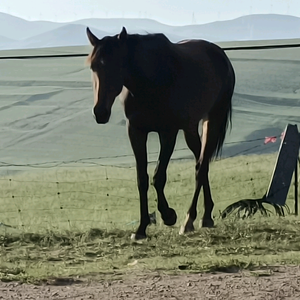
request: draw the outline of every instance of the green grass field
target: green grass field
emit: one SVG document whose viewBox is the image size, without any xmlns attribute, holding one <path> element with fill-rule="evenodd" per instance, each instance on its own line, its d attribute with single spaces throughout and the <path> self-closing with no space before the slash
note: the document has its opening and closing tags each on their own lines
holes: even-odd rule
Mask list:
<svg viewBox="0 0 300 300">
<path fill-rule="evenodd" d="M 130 236 L 138 226 L 139 208 L 135 169 L 99 166 L 79 167 L 96 162 L 103 165 L 130 165 L 134 160 L 124 124 L 123 108 L 118 100 L 114 105 L 110 123 L 104 126 L 97 125 L 92 117 L 93 94 L 89 68 L 84 64 L 85 58 L 80 58 L 23 60 L 1 60 L 0 65 L 0 223 L 0 279 L 8 280 L 38 281 L 50 277 L 73 276 L 123 276 L 131 272 L 143 272 L 157 270 L 170 273 L 249 268 L 264 264 L 300 263 L 299 219 L 292 215 L 282 218 L 274 216 L 267 218 L 258 215 L 248 220 L 220 219 L 220 211 L 230 204 L 241 199 L 262 197 L 268 187 L 276 158 L 275 154 L 243 156 L 212 162 L 210 175 L 212 192 L 215 203 L 214 215 L 216 227 L 210 230 L 203 230 L 198 227 L 202 212 L 202 194 L 198 206 L 199 210 L 195 233 L 180 237 L 178 232 L 190 204 L 194 187 L 194 165 L 192 161 L 177 161 L 191 156 L 181 133 L 178 137 L 173 158 L 178 159 L 169 166 L 166 193 L 170 205 L 177 211 L 178 219 L 176 226 L 169 228 L 163 225 L 158 215 L 157 225 L 149 226 L 149 239 L 141 244 L 131 243 Z M 295 48 L 252 51 L 227 51 L 235 69 L 237 82 L 233 99 L 233 131 L 227 135 L 224 147 L 224 156 L 235 156 L 239 153 L 270 153 L 278 150 L 278 143 L 263 145 L 264 136 L 280 135 L 287 123 L 296 124 L 299 119 L 299 71 L 300 51 Z M 32 50 L 1 51 L 0 55 L 23 55 L 77 53 L 88 53 L 91 47 L 67 47 Z M 157 159 L 158 139 L 155 134 L 150 134 L 148 144 L 150 161 Z M 53 161 L 61 163 L 68 161 L 81 161 L 66 168 L 31 168 L 40 163 L 50 166 Z M 155 192 L 151 185 L 149 192 L 150 213 L 156 210 Z M 225 43 L 221 47 L 252 44 L 263 45 L 266 41 Z M 287 203 L 293 209 L 293 189 L 291 188 Z M 282 44 L 288 41 L 268 41 L 267 44 Z M 154 164 L 149 170 L 153 174 Z"/>
<path fill-rule="evenodd" d="M 26 60 L 0 60 L 0 160 L 9 164 L 30 164 L 55 160 L 61 161 L 82 159 L 88 157 L 104 157 L 102 163 L 117 165 L 134 161 L 130 144 L 126 132 L 123 108 L 119 101 L 115 101 L 110 122 L 104 126 L 98 126 L 92 116 L 93 94 L 90 70 L 85 64 L 86 57 L 74 57 L 70 58 L 49 58 Z M 250 143 L 236 143 L 240 141 L 262 139 L 266 136 L 279 135 L 288 123 L 294 124 L 299 122 L 300 114 L 298 108 L 300 104 L 299 97 L 300 91 L 299 87 L 300 77 L 299 71 L 300 51 L 296 48 L 247 51 L 226 51 L 236 71 L 236 85 L 233 100 L 233 124 L 231 133 L 226 136 L 223 154 L 231 156 L 239 153 L 247 147 L 262 145 L 247 153 L 266 153 L 266 148 L 273 152 L 278 150 L 278 144 L 271 144 L 264 146 L 261 141 Z M 91 47 L 70 47 L 5 51 L 0 51 L 0 56 L 13 55 L 32 55 L 90 53 Z M 298 43 L 300 40 L 257 41 L 220 43 L 222 47 L 235 46 Z M 159 147 L 157 135 L 151 133 L 148 144 L 149 152 L 156 152 Z M 186 144 L 181 132 L 177 139 L 176 150 L 186 148 Z M 181 150 L 173 154 L 180 158 L 186 158 L 190 154 L 190 150 Z M 4 175 L 6 170 L 0 168 L 0 175 Z M 129 155 L 125 160 L 124 155 Z"/>
<path fill-rule="evenodd" d="M 79 168 L 60 168 L 26 173 L 0 178 L 0 221 L 16 228 L 0 226 L 0 279 L 8 280 L 39 281 L 50 277 L 81 276 L 109 277 L 122 276 L 131 272 L 142 272 L 155 270 L 170 273 L 216 270 L 229 271 L 238 268 L 252 268 L 256 266 L 280 264 L 293 264 L 300 263 L 300 238 L 298 233 L 300 222 L 298 218 L 291 215 L 281 218 L 276 216 L 266 217 L 257 216 L 246 220 L 236 220 L 233 216 L 225 220 L 219 219 L 220 211 L 230 204 L 243 198 L 261 197 L 267 189 L 275 162 L 276 154 L 243 156 L 212 162 L 210 174 L 212 192 L 215 203 L 214 215 L 216 226 L 212 229 L 200 229 L 198 225 L 202 214 L 202 196 L 199 202 L 199 211 L 195 232 L 184 236 L 178 234 L 180 228 L 191 200 L 194 186 L 194 165 L 192 161 L 172 162 L 168 170 L 168 179 L 166 194 L 170 204 L 178 213 L 178 222 L 172 229 L 163 225 L 158 214 L 158 225 L 151 225 L 148 231 L 149 239 L 140 244 L 131 242 L 130 236 L 137 226 L 139 217 L 139 207 L 134 168 L 99 167 Z M 150 212 L 156 209 L 154 189 L 151 185 L 149 192 Z M 291 187 L 287 202 L 293 211 L 293 190 Z M 149 171 L 153 173 L 154 165 L 149 165 Z"/>
</svg>

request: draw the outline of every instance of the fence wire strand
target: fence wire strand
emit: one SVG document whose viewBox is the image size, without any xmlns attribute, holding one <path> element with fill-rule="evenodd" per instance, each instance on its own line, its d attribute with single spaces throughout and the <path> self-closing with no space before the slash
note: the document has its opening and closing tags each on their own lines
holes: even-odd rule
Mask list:
<svg viewBox="0 0 300 300">
<path fill-rule="evenodd" d="M 72 54 L 56 54 L 34 55 L 18 55 L 4 56 L 0 56 L 0 60 L 24 60 L 35 59 L 56 58 L 71 58 L 82 57 L 86 57 L 89 55 L 86 53 L 74 53 Z M 265 45 L 243 46 L 239 46 L 223 47 L 221 48 L 225 51 L 234 51 L 253 50 L 265 50 L 276 49 L 295 48 L 299 48 L 300 44 L 298 43 L 290 43 L 292 44 L 270 45 Z"/>
<path fill-rule="evenodd" d="M 129 209 L 127 203 L 132 200 L 132 194 L 127 192 L 128 186 L 122 184 L 126 182 L 132 186 L 137 199 L 136 180 L 136 176 L 134 172 L 131 179 L 108 175 L 107 173 L 101 177 L 70 181 L 71 180 L 60 180 L 56 173 L 56 178 L 46 179 L 23 180 L 10 176 L 6 176 L 0 177 L 0 183 L 4 189 L 0 190 L 0 200 L 5 208 L 5 202 L 13 205 L 14 209 L 0 210 L 0 216 L 3 214 L 15 214 L 11 220 L 12 225 L 18 227 L 18 224 L 22 226 L 33 226 L 29 223 L 23 222 L 23 214 L 34 213 L 38 218 L 40 213 L 45 213 L 54 219 L 63 213 L 65 217 L 59 222 L 70 223 L 86 223 L 91 224 L 96 223 L 105 226 L 106 224 L 113 223 L 123 226 L 127 224 L 135 224 L 136 221 L 125 223 L 119 220 L 109 221 L 110 212 L 104 205 L 100 204 L 96 207 L 88 207 L 89 204 L 84 202 L 84 197 L 88 195 L 94 196 L 100 199 L 107 198 L 120 200 L 118 203 L 118 209 L 123 209 L 125 213 Z M 102 164 L 101 160 L 133 157 L 132 153 L 123 155 L 91 157 L 61 161 L 57 160 L 23 164 L 0 161 L 0 168 L 5 169 L 23 167 L 31 169 L 37 169 L 62 168 L 74 164 L 78 164 L 88 166 L 102 166 L 106 168 L 118 168 L 135 169 L 133 165 L 110 165 Z M 264 147 L 264 143 L 265 137 L 240 141 L 225 142 L 224 146 L 237 145 L 245 145 L 253 143 L 262 142 L 258 144 L 252 145 L 231 155 L 217 159 L 215 163 L 240 155 L 248 154 L 252 150 Z M 65 58 L 84 57 L 88 54 L 82 53 L 67 54 L 39 55 L 0 56 L 0 60 L 17 60 L 55 58 Z M 300 44 L 294 44 L 274 45 L 240 46 L 224 47 L 223 51 L 264 50 L 273 49 L 296 48 L 300 47 Z M 180 178 L 171 180 L 168 184 L 179 185 L 178 189 L 180 192 L 180 183 L 194 178 L 194 171 L 195 165 L 190 166 L 180 169 Z M 253 178 L 243 178 L 230 183 L 230 186 L 249 185 L 253 185 L 253 189 L 255 189 L 256 182 L 266 181 L 270 181 L 270 176 L 261 176 Z M 35 207 L 33 212 L 32 208 L 26 206 L 26 199 L 37 199 L 42 206 L 46 198 L 53 198 L 52 203 L 49 207 Z M 98 213 L 105 216 L 106 220 L 87 218 L 71 218 L 70 216 L 73 211 L 84 211 L 89 215 L 94 215 Z M 24 184 L 25 188 L 29 183 L 41 186 L 38 194 L 25 189 L 20 195 L 20 189 Z M 238 195 L 233 193 L 229 201 L 234 201 L 248 196 L 243 191 L 239 191 Z M 169 199 L 177 199 L 185 197 L 191 197 L 193 190 L 188 193 L 177 193 Z M 245 166 L 245 162 L 231 167 L 218 168 L 219 172 L 227 171 L 231 169 L 238 168 Z M 116 182 L 115 188 L 115 192 L 107 191 L 106 184 L 110 184 Z M 43 185 L 52 185 L 53 189 L 50 192 L 42 193 Z M 82 190 L 74 188 L 77 184 L 87 184 L 86 190 Z M 229 179 L 223 183 L 216 187 L 220 190 L 227 187 Z M 175 152 L 189 150 L 188 146 L 175 149 Z M 260 161 L 253 161 L 247 167 L 256 166 Z M 50 219 L 46 220 L 41 219 L 39 224 L 48 224 Z M 124 195 L 121 196 L 115 193 L 119 190 L 124 189 Z M 81 205 L 74 207 L 74 203 L 84 203 L 84 207 Z M 71 199 L 72 204 L 63 202 L 67 199 Z M 156 151 L 147 154 L 157 154 L 160 152 Z M 93 185 L 93 190 L 91 190 L 89 185 Z M 65 190 L 67 185 L 70 190 Z M 156 162 L 153 159 L 150 163 Z M 276 138 L 280 138 L 280 134 Z M 191 171 L 187 175 L 187 171 Z"/>
</svg>

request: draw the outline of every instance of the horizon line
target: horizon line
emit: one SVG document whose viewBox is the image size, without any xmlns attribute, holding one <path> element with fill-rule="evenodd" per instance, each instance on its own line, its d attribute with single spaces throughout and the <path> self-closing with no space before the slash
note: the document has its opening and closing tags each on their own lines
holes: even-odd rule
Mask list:
<svg viewBox="0 0 300 300">
<path fill-rule="evenodd" d="M 173 25 L 160 21 L 155 18 L 147 17 L 92 17 L 87 17 L 76 19 L 75 19 L 68 21 L 57 21 L 46 19 L 34 19 L 34 20 L 22 17 L 9 13 L 1 11 L 0 10 L 0 14 L 2 14 L 17 18 L 29 22 L 47 22 L 61 24 L 66 24 L 74 22 L 78 22 L 78 21 L 95 19 L 100 20 L 116 20 L 114 19 L 123 20 L 151 20 L 159 23 L 165 25 L 175 27 L 180 27 L 194 25 L 202 25 L 220 22 L 229 21 L 235 20 L 240 18 L 249 16 L 266 15 L 270 15 L 285 16 L 289 17 L 298 18 L 300 19 L 300 16 L 292 15 L 293 14 L 275 13 L 256 13 L 244 14 L 234 18 L 228 19 L 215 20 L 213 21 L 201 23 L 198 22 L 194 23 L 188 23 L 184 25 Z"/>
</svg>

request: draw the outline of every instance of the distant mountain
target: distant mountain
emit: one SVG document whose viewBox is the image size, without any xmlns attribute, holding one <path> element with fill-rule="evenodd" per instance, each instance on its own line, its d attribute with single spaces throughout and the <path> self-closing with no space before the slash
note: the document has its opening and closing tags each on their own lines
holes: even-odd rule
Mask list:
<svg viewBox="0 0 300 300">
<path fill-rule="evenodd" d="M 14 40 L 8 38 L 3 36 L 0 36 L 0 47 L 2 45 L 6 45 L 14 42 Z"/>
<path fill-rule="evenodd" d="M 116 34 L 121 31 L 122 25 L 126 27 L 129 33 L 138 33 L 142 34 L 160 32 L 166 34 L 171 41 L 176 42 L 180 40 L 196 38 L 209 40 L 214 42 L 231 41 L 252 40 L 285 39 L 300 38 L 300 18 L 291 16 L 271 14 L 249 15 L 226 21 L 221 21 L 198 25 L 180 26 L 169 26 L 150 19 L 84 19 L 73 22 L 65 23 L 59 23 L 43 21 L 29 21 L 6 14 L 0 12 L 0 36 L 4 37 L 0 40 L 0 49 L 11 49 L 34 48 L 87 45 L 88 41 L 85 31 L 87 25 L 91 28 L 100 39 L 105 35 L 111 35 Z M 3 38 L 11 39 L 16 41 L 4 40 Z"/>
<path fill-rule="evenodd" d="M 249 15 L 226 21 L 221 21 L 200 25 L 195 25 L 185 26 L 177 28 L 173 28 L 173 32 L 182 36 L 184 35 L 188 38 L 206 38 L 215 41 L 253 40 L 284 39 L 300 38 L 300 18 L 292 16 L 272 14 L 258 14 L 256 15 Z"/>
<path fill-rule="evenodd" d="M 53 22 L 43 21 L 29 21 L 4 13 L 0 13 L 0 35 L 8 38 L 13 39 L 19 40 L 28 38 L 62 26 L 62 24 Z"/>
<path fill-rule="evenodd" d="M 24 40 L 18 41 L 14 41 L 16 42 L 7 44 L 12 48 L 16 49 L 17 48 L 21 49 L 49 47 L 81 46 L 87 45 L 88 42 L 86 34 L 86 26 L 77 24 L 69 24 L 58 28 L 38 35 Z M 94 28 L 90 28 L 94 33 L 101 38 L 109 34 L 108 33 Z"/>
<path fill-rule="evenodd" d="M 128 31 L 132 33 L 138 33 L 143 34 L 150 33 L 165 32 L 169 32 L 175 27 L 166 25 L 154 20 L 148 19 L 129 19 L 131 18 L 126 19 L 118 18 L 97 19 L 93 19 L 82 19 L 71 23 L 76 24 L 81 24 L 86 26 L 90 26 L 95 28 L 103 30 L 111 34 L 115 34 L 121 31 L 122 27 L 125 26 Z"/>
<path fill-rule="evenodd" d="M 154 20 L 148 19 L 129 19 L 115 18 L 113 19 L 82 19 L 71 23 L 76 24 L 82 24 L 86 26 L 92 27 L 103 30 L 107 32 L 111 35 L 116 34 L 120 32 L 123 26 L 127 29 L 128 33 L 140 33 L 138 34 L 156 33 L 161 32 L 166 34 L 171 41 L 176 42 L 183 39 L 183 37 L 177 34 L 176 29 L 174 32 L 173 29 L 178 27 L 166 25 Z"/>
</svg>

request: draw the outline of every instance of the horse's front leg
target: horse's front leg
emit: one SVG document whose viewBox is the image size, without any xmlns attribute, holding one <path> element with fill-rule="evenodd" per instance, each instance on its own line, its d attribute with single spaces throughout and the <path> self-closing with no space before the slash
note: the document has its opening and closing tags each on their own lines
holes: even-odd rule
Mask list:
<svg viewBox="0 0 300 300">
<path fill-rule="evenodd" d="M 161 147 L 158 161 L 157 165 L 153 179 L 153 184 L 156 190 L 157 194 L 158 209 L 160 212 L 165 225 L 171 226 L 175 224 L 177 219 L 176 212 L 171 208 L 169 206 L 164 193 L 164 189 L 167 179 L 167 167 L 168 165 L 175 146 L 178 130 L 172 130 L 165 132 L 160 132 L 159 136 Z"/>
<path fill-rule="evenodd" d="M 147 152 L 146 145 L 148 133 L 135 128 L 128 124 L 128 133 L 131 144 L 136 160 L 137 180 L 140 202 L 140 224 L 136 232 L 131 238 L 135 240 L 146 239 L 146 228 L 150 223 L 150 219 L 148 209 L 148 199 L 147 194 L 149 186 L 149 177 L 147 171 Z"/>
</svg>

